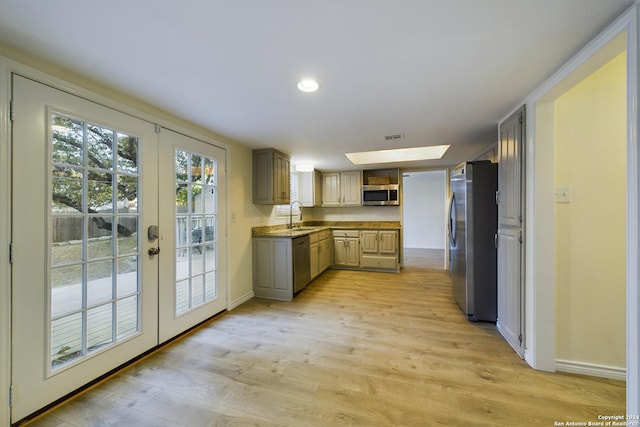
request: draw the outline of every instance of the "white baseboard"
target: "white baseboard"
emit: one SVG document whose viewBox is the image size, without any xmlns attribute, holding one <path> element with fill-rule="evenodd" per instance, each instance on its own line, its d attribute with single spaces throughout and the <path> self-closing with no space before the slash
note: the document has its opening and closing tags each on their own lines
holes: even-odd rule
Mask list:
<svg viewBox="0 0 640 427">
<path fill-rule="evenodd" d="M 626 380 L 626 369 L 617 367 L 579 362 L 563 360 L 556 360 L 556 371 L 598 377 L 599 377 L 617 380 Z"/>
<path fill-rule="evenodd" d="M 248 301 L 254 297 L 254 295 L 253 291 L 252 291 L 233 301 L 231 301 L 227 310 L 230 311 L 244 303 L 244 302 Z"/>
</svg>

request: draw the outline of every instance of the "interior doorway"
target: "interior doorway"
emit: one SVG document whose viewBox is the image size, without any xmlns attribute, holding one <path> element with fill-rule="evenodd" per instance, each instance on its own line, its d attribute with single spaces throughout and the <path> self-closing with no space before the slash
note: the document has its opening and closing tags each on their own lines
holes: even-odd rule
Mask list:
<svg viewBox="0 0 640 427">
<path fill-rule="evenodd" d="M 442 170 L 403 172 L 403 209 L 402 213 L 403 225 L 403 251 L 405 264 L 417 263 L 426 268 L 447 269 L 447 232 L 446 228 L 447 208 L 447 170 Z"/>
</svg>

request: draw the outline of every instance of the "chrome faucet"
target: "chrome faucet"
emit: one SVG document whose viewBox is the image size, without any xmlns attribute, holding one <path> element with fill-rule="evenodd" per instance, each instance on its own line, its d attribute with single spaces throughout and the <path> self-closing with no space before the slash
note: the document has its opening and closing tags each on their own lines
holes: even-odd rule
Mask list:
<svg viewBox="0 0 640 427">
<path fill-rule="evenodd" d="M 293 208 L 296 203 L 299 205 L 300 216 L 298 220 L 302 221 L 302 217 L 303 205 L 300 201 L 292 201 L 290 205 L 290 218 L 288 228 L 291 229 L 293 228 Z"/>
</svg>

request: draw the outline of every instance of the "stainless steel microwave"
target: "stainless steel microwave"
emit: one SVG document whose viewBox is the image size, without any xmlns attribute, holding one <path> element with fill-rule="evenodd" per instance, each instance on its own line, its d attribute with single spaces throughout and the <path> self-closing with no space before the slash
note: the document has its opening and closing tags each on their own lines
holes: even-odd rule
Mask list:
<svg viewBox="0 0 640 427">
<path fill-rule="evenodd" d="M 399 205 L 399 184 L 387 184 L 385 185 L 363 185 L 362 190 L 362 204 L 366 206 L 372 206 Z"/>
</svg>

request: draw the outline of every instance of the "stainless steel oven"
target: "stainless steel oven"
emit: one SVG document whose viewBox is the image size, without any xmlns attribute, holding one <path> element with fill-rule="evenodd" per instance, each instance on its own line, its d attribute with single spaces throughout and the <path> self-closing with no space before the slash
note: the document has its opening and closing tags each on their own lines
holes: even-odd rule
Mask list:
<svg viewBox="0 0 640 427">
<path fill-rule="evenodd" d="M 386 184 L 384 185 L 363 185 L 362 190 L 362 204 L 366 206 L 372 206 L 399 205 L 399 184 Z"/>
</svg>

